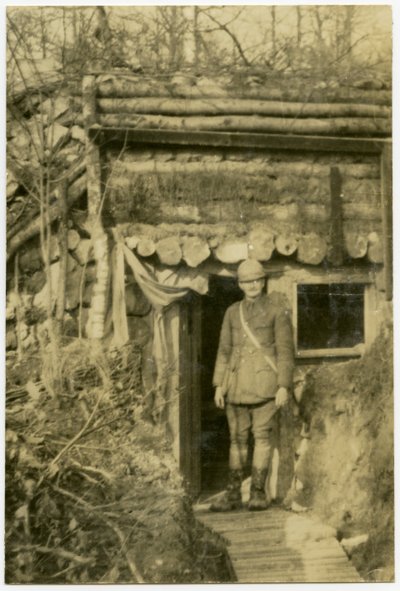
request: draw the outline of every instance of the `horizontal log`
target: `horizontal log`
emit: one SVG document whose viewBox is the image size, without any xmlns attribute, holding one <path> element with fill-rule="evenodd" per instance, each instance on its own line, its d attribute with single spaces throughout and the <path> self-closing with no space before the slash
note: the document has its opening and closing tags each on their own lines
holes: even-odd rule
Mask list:
<svg viewBox="0 0 400 591">
<path fill-rule="evenodd" d="M 281 90 L 277 88 L 251 88 L 242 93 L 238 92 L 236 96 L 245 96 L 249 98 L 263 100 L 273 100 L 309 102 L 356 103 L 383 105 L 391 105 L 392 99 L 392 94 L 390 90 L 382 90 L 378 91 L 366 90 L 362 90 L 340 87 L 336 89 L 300 89 L 302 90 L 293 89 Z"/>
<path fill-rule="evenodd" d="M 137 246 L 139 241 L 139 237 L 135 236 L 128 236 L 125 238 L 125 242 L 129 249 L 134 250 Z"/>
<path fill-rule="evenodd" d="M 286 82 L 287 88 L 280 87 L 275 83 L 267 83 L 263 86 L 252 88 L 248 87 L 227 87 L 226 91 L 230 98 L 242 98 L 277 101 L 315 102 L 320 103 L 332 102 L 359 103 L 366 104 L 391 105 L 391 92 L 386 90 L 372 91 L 341 87 L 333 89 L 324 89 L 311 87 L 315 80 L 305 80 L 301 88 L 295 88 L 290 80 Z M 199 98 L 219 98 L 221 94 L 220 89 L 213 91 L 211 86 L 207 89 L 188 84 L 173 85 L 156 80 L 152 81 L 145 81 L 138 77 L 127 77 L 107 75 L 97 76 L 97 96 L 102 97 L 128 98 L 143 97 L 181 97 L 194 99 Z M 297 84 L 302 80 L 297 78 Z"/>
<path fill-rule="evenodd" d="M 248 246 L 247 241 L 239 241 L 229 240 L 219 245 L 214 252 L 216 258 L 221 262 L 227 264 L 232 264 L 237 263 L 248 258 Z"/>
<path fill-rule="evenodd" d="M 254 207 L 250 207 L 246 214 L 249 220 L 254 221 L 266 220 L 265 222 L 288 224 L 292 232 L 295 227 L 301 227 L 304 222 L 317 223 L 329 222 L 330 214 L 328 207 L 324 204 L 290 203 L 281 206 L 277 203 L 271 204 L 258 204 Z M 216 223 L 222 220 L 230 223 L 239 222 L 241 218 L 237 200 L 235 201 L 224 201 L 217 205 L 211 203 L 202 206 L 201 215 L 202 221 Z M 345 203 L 343 206 L 343 219 L 348 222 L 370 222 L 375 224 L 381 222 L 381 212 L 374 206 L 367 204 Z"/>
<path fill-rule="evenodd" d="M 24 242 L 40 233 L 41 221 L 40 216 L 38 216 L 19 232 L 10 239 L 7 246 L 7 259 L 9 259 Z M 83 194 L 86 189 L 86 175 L 84 174 L 72 183 L 68 188 L 67 203 L 69 207 Z M 48 216 L 51 223 L 59 217 L 59 210 L 58 203 L 54 203 L 49 208 Z"/>
<path fill-rule="evenodd" d="M 391 118 L 391 108 L 379 105 L 358 104 L 352 103 L 347 104 L 311 103 L 272 101 L 263 101 L 247 99 L 195 99 L 189 100 L 152 97 L 144 98 L 104 98 L 97 101 L 99 112 L 105 114 L 152 114 L 182 116 L 205 115 L 264 115 L 301 118 L 308 117 L 378 117 Z"/>
<path fill-rule="evenodd" d="M 292 235 L 288 235 L 282 234 L 277 236 L 275 240 L 275 247 L 278 253 L 286 256 L 290 256 L 296 252 L 298 245 L 298 239 Z"/>
<path fill-rule="evenodd" d="M 381 222 L 381 213 L 377 207 L 369 204 L 358 203 L 343 203 L 342 207 L 343 215 L 343 220 L 354 220 L 354 222 L 361 221 Z"/>
<path fill-rule="evenodd" d="M 156 251 L 156 246 L 153 240 L 148 238 L 143 237 L 145 238 L 141 238 L 137 244 L 136 250 L 139 255 L 145 257 L 147 257 L 153 255 Z"/>
<path fill-rule="evenodd" d="M 371 262 L 376 264 L 383 263 L 384 258 L 383 255 L 383 247 L 380 235 L 377 232 L 373 232 L 368 235 L 368 258 Z"/>
<path fill-rule="evenodd" d="M 323 238 L 315 233 L 311 233 L 300 237 L 297 252 L 297 260 L 302 263 L 306 264 L 317 265 L 321 263 L 327 254 L 327 243 Z"/>
<path fill-rule="evenodd" d="M 208 243 L 209 248 L 216 249 L 219 245 L 229 241 L 233 235 L 242 236 L 248 230 L 249 234 L 259 227 L 260 219 L 249 223 L 245 226 L 241 224 L 218 223 L 212 224 L 187 224 L 181 223 L 161 224 L 153 227 L 147 224 L 135 224 L 132 230 L 138 236 L 142 236 L 141 240 L 147 241 L 146 236 L 153 239 L 157 239 L 180 236 L 182 244 L 183 253 L 185 258 L 185 244 L 187 240 L 193 244 L 198 240 L 201 245 Z M 272 234 L 277 233 L 275 240 L 275 248 L 281 254 L 288 256 L 293 253 L 292 248 L 297 249 L 298 242 L 297 233 L 302 232 L 302 227 L 295 222 L 287 224 L 284 232 L 280 233 L 276 230 L 278 226 L 272 221 L 272 215 L 268 213 L 263 224 L 264 230 Z M 356 219 L 346 223 L 344 229 L 345 241 L 348 235 L 354 235 L 355 224 L 360 224 L 360 220 Z M 371 227 L 379 227 L 379 222 L 371 224 L 367 223 L 366 229 L 358 233 L 363 236 L 371 232 Z M 87 266 L 87 275 L 92 267 Z M 139 243 L 139 238 L 135 238 L 135 244 Z M 288 244 L 290 248 L 286 249 L 283 245 Z M 315 225 L 320 228 L 321 223 Z"/>
<path fill-rule="evenodd" d="M 183 240 L 183 245 L 182 250 L 183 254 L 183 258 L 189 267 L 193 267 L 194 268 L 198 266 L 207 259 L 210 255 L 210 250 L 209 246 L 206 241 L 202 238 L 194 236 L 190 236 Z"/>
<path fill-rule="evenodd" d="M 156 172 L 160 174 L 166 174 L 170 173 L 179 174 L 217 173 L 248 175 L 267 175 L 275 176 L 284 175 L 299 176 L 303 178 L 329 178 L 330 164 L 299 162 L 276 162 L 228 161 L 212 162 L 208 161 L 188 162 L 180 162 L 173 160 L 162 162 L 150 158 L 144 161 L 135 158 L 135 154 L 128 151 L 124 153 L 123 160 L 111 160 L 110 165 L 114 173 L 120 170 L 132 174 L 147 174 Z M 379 179 L 380 170 L 378 160 L 375 164 L 362 164 L 358 163 L 350 164 L 337 163 L 343 178 L 370 179 Z"/>
<path fill-rule="evenodd" d="M 135 129 L 120 127 L 102 127 L 97 124 L 89 129 L 89 136 L 92 141 L 103 144 L 110 142 L 121 142 L 125 145 L 135 145 L 142 144 L 155 145 L 159 147 L 170 146 L 192 146 L 240 148 L 260 149 L 289 150 L 299 151 L 303 153 L 308 150 L 318 153 L 323 152 L 333 152 L 361 154 L 380 154 L 388 140 L 375 138 L 346 138 L 300 135 L 288 135 L 264 133 L 241 133 L 213 131 L 174 131 L 158 129 Z"/>
<path fill-rule="evenodd" d="M 369 137 L 390 136 L 391 132 L 390 120 L 383 118 L 370 119 L 366 118 L 333 118 L 328 120 L 312 118 L 304 119 L 286 119 L 277 117 L 241 116 L 222 117 L 218 116 L 208 117 L 173 117 L 153 115 L 143 115 L 110 114 L 98 116 L 99 125 L 106 127 L 120 127 L 136 129 L 148 129 L 202 131 L 208 130 L 229 132 L 230 131 L 255 132 L 331 136 L 365 136 Z"/>
<path fill-rule="evenodd" d="M 171 237 L 160 240 L 156 245 L 156 251 L 161 263 L 172 266 L 177 265 L 181 261 L 182 257 L 182 252 L 179 239 L 176 237 Z"/>
<path fill-rule="evenodd" d="M 78 232 L 77 231 L 73 229 L 69 229 L 68 231 L 67 238 L 68 250 L 72 251 L 76 249 L 79 244 L 80 240 L 80 236 Z"/>
<path fill-rule="evenodd" d="M 222 223 L 217 224 L 195 223 L 172 222 L 174 223 L 163 223 L 155 225 L 140 223 L 129 224 L 126 231 L 129 236 L 150 238 L 156 241 L 166 237 L 173 236 L 201 237 L 205 240 L 216 237 L 222 237 L 228 235 L 242 235 L 246 233 L 247 227 L 244 223 L 239 223 L 230 224 Z M 119 224 L 118 229 L 124 226 L 123 224 Z"/>
<path fill-rule="evenodd" d="M 367 254 L 368 246 L 368 240 L 366 236 L 361 235 L 357 233 L 351 233 L 345 234 L 345 244 L 346 250 L 348 254 L 351 258 L 363 258 Z"/>
<path fill-rule="evenodd" d="M 89 239 L 81 239 L 78 245 L 74 251 L 73 255 L 76 259 L 80 265 L 83 265 L 94 259 L 93 258 L 92 249 L 92 241 Z"/>
<path fill-rule="evenodd" d="M 380 203 L 381 188 L 379 179 L 343 179 L 342 186 L 342 202 L 371 203 L 375 204 L 379 207 Z"/>
<path fill-rule="evenodd" d="M 271 257 L 274 250 L 274 238 L 273 234 L 262 228 L 258 228 L 253 230 L 249 233 L 248 240 L 248 252 L 249 258 L 253 258 L 260 261 L 268 261 Z"/>
</svg>

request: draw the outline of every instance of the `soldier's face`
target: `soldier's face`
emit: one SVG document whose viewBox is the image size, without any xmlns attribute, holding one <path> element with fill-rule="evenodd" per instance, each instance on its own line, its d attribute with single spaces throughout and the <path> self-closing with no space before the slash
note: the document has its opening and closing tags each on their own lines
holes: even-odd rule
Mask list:
<svg viewBox="0 0 400 591">
<path fill-rule="evenodd" d="M 239 282 L 239 287 L 244 293 L 246 298 L 252 300 L 256 298 L 261 295 L 265 283 L 265 279 L 261 278 L 262 279 L 258 279 L 250 281 L 243 281 Z"/>
</svg>

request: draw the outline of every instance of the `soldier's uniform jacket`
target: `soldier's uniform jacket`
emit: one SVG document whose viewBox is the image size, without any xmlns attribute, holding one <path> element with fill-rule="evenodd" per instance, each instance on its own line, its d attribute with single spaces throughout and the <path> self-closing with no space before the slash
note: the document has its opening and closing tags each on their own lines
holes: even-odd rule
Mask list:
<svg viewBox="0 0 400 591">
<path fill-rule="evenodd" d="M 262 348 L 258 350 L 246 333 L 242 325 L 239 312 L 240 302 L 236 302 L 227 309 L 222 325 L 213 381 L 214 386 L 222 386 L 227 393 L 227 401 L 233 404 L 255 404 L 274 397 L 279 387 L 290 387 L 292 383 L 292 377 L 294 361 L 292 328 L 290 314 L 275 296 L 279 294 L 263 295 L 253 302 L 243 300 L 243 308 L 244 318 L 250 329 L 256 337 Z M 271 367 L 265 359 L 263 352 L 267 354 L 274 362 L 277 368 L 277 374 Z"/>
</svg>

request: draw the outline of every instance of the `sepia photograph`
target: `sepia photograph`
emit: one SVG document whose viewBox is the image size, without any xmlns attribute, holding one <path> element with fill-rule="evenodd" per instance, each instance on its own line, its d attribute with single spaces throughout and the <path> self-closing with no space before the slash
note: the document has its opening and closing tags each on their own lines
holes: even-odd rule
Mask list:
<svg viewBox="0 0 400 591">
<path fill-rule="evenodd" d="M 391 583 L 395 582 L 393 335 L 392 69 L 392 7 L 388 4 L 276 4 L 14 5 L 4 7 L 5 31 L 6 261 L 5 270 L 4 583 L 15 585 L 81 585 L 305 583 Z"/>
</svg>

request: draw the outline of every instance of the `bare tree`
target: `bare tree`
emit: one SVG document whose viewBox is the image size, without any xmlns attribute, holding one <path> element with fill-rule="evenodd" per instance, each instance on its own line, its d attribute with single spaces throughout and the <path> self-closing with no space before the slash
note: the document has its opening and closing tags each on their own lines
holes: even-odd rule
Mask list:
<svg viewBox="0 0 400 591">
<path fill-rule="evenodd" d="M 296 20 L 297 42 L 297 47 L 299 48 L 301 47 L 302 37 L 302 19 L 303 17 L 302 12 L 302 8 L 300 5 L 296 6 Z"/>
</svg>

